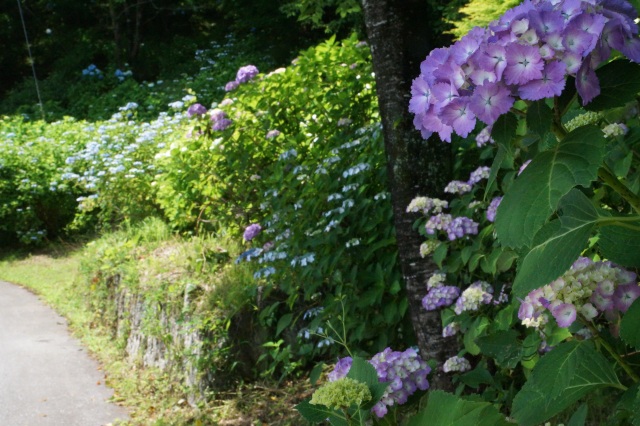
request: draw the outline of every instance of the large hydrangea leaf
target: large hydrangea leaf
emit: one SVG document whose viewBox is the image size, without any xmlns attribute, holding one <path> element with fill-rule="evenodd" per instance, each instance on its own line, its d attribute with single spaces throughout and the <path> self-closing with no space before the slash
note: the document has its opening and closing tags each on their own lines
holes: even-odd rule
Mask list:
<svg viewBox="0 0 640 426">
<path fill-rule="evenodd" d="M 588 125 L 578 128 L 571 132 L 553 148 L 538 154 L 516 180 L 505 195 L 497 211 L 496 230 L 498 238 L 504 245 L 514 248 L 530 247 L 534 237 L 556 209 L 561 198 L 573 188 L 580 185 L 586 187 L 597 178 L 597 171 L 603 160 L 605 141 L 602 131 L 595 126 Z"/>
<path fill-rule="evenodd" d="M 559 205 L 560 219 L 554 220 L 543 227 L 536 236 L 531 249 L 521 260 L 513 286 L 514 293 L 522 297 L 532 290 L 547 284 L 555 279 L 568 269 L 578 257 L 585 246 L 600 217 L 596 209 L 587 197 L 579 189 L 574 189 L 561 199 Z"/>
<path fill-rule="evenodd" d="M 623 388 L 612 366 L 602 354 L 597 351 L 591 341 L 573 341 L 560 344 L 540 360 L 533 370 L 528 380 L 514 399 L 512 410 L 512 416 L 520 426 L 532 426 L 541 424 L 556 414 L 562 411 L 590 392 L 598 388 L 607 387 Z"/>
</svg>

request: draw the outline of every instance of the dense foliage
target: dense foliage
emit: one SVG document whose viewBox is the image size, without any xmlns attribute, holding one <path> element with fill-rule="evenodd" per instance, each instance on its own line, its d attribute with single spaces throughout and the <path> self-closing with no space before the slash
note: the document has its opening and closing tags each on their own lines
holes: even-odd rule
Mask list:
<svg viewBox="0 0 640 426">
<path fill-rule="evenodd" d="M 372 354 L 412 336 L 397 265 L 389 196 L 386 191 L 384 157 L 368 48 L 353 37 L 340 44 L 332 40 L 301 53 L 292 66 L 261 75 L 255 66 L 240 67 L 224 99 L 211 97 L 210 92 L 187 89 L 188 94 L 168 105 L 170 111 L 161 113 L 155 119 L 146 122 L 136 101 L 119 107 L 109 120 L 92 123 L 67 119 L 49 125 L 17 118 L 3 120 L 3 170 L 8 178 L 3 193 L 6 236 L 32 246 L 49 239 L 92 228 L 107 229 L 156 215 L 184 235 L 232 233 L 240 241 L 243 230 L 252 224 L 252 236 L 244 232 L 248 250 L 237 259 L 252 268 L 261 290 L 257 301 L 261 322 L 271 336 L 262 363 L 265 375 L 288 373 L 314 357 L 340 353 L 336 340 L 349 343 L 361 353 Z M 48 152 L 56 153 L 38 173 L 31 173 L 25 163 L 34 164 Z M 53 211 L 65 219 L 52 223 L 40 199 L 50 199 Z M 343 331 L 337 336 L 326 323 L 333 317 L 333 327 Z M 54 200 L 63 196 L 66 204 Z"/>
<path fill-rule="evenodd" d="M 208 318 L 213 321 L 212 353 L 226 369 L 232 357 L 215 345 L 227 340 L 226 328 L 241 320 L 239 312 L 255 311 L 251 324 L 259 330 L 258 354 L 241 359 L 253 373 L 281 379 L 319 361 L 311 376 L 319 378 L 323 362 L 339 358 L 327 380 L 298 410 L 311 421 L 329 420 L 334 424 L 396 423 L 481 424 L 539 424 L 547 422 L 638 424 L 638 356 L 640 197 L 637 147 L 639 139 L 640 48 L 635 9 L 626 1 L 536 1 L 509 9 L 486 29 L 475 28 L 450 47 L 434 49 L 420 66 L 408 106 L 423 137 L 438 137 L 453 146 L 455 179 L 445 188 L 446 198 L 420 193 L 405 209 L 416 217 L 415 228 L 425 239 L 420 254 L 441 268 L 424 286 L 423 309 L 441 312 L 443 334 L 461 350 L 442 365 L 430 365 L 415 351 L 397 259 L 382 140 L 368 46 L 354 36 L 339 43 L 332 39 L 300 54 L 289 67 L 263 72 L 276 62 L 250 55 L 222 64 L 237 43 L 232 39 L 197 53 L 207 68 L 195 78 L 175 81 L 180 90 L 155 91 L 163 82 L 139 84 L 125 71 L 108 77 L 98 66 L 86 66 L 77 101 L 89 109 L 98 95 L 94 118 L 108 112 L 109 119 L 90 123 L 68 118 L 49 124 L 20 117 L 5 117 L 0 123 L 0 232 L 4 242 L 37 243 L 76 231 L 138 223 L 146 231 L 94 245 L 96 261 L 88 269 L 90 299 L 102 313 L 100 292 L 108 291 L 114 276 L 133 289 L 150 288 L 154 298 L 166 293 L 178 307 L 181 295 L 210 290 L 200 268 L 216 257 L 215 268 L 238 272 L 242 307 Z M 187 261 L 195 272 L 181 281 L 162 280 L 152 285 L 137 274 L 134 266 L 161 246 L 135 247 L 155 229 L 176 231 L 200 247 Z M 324 9 L 338 8 L 338 27 L 360 13 L 352 3 L 300 1 L 285 6 L 285 10 L 332 30 Z M 452 375 L 457 395 L 431 390 L 418 410 L 418 402 L 428 388 L 428 374 L 436 369 Z M 207 236 L 227 236 L 243 247 L 234 258 L 218 257 Z M 496 4 L 471 2 L 463 11 L 481 17 L 503 11 Z M 127 102 L 111 105 L 99 93 L 129 93 Z M 156 227 L 147 217 L 155 216 L 166 225 Z M 243 342 L 234 341 L 236 353 L 243 351 Z"/>
</svg>

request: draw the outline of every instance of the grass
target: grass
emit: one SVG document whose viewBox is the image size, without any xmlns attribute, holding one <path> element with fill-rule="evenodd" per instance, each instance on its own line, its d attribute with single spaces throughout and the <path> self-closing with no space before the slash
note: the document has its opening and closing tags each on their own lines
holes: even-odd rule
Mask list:
<svg viewBox="0 0 640 426">
<path fill-rule="evenodd" d="M 77 336 L 104 368 L 107 384 L 115 390 L 113 401 L 130 408 L 131 420 L 123 424 L 131 426 L 144 425 L 226 425 L 231 426 L 260 425 L 299 425 L 304 423 L 293 407 L 302 399 L 310 395 L 309 380 L 304 378 L 278 385 L 268 380 L 258 383 L 238 383 L 233 389 L 208 395 L 207 401 L 194 408 L 186 402 L 185 391 L 176 379 L 166 372 L 150 368 L 142 368 L 127 361 L 121 348 L 114 344 L 111 333 L 95 322 L 95 316 L 83 296 L 81 266 L 86 251 L 84 247 L 67 247 L 55 246 L 43 252 L 23 255 L 9 254 L 0 255 L 0 279 L 24 286 L 40 296 L 43 301 L 67 318 L 73 334 Z"/>
</svg>

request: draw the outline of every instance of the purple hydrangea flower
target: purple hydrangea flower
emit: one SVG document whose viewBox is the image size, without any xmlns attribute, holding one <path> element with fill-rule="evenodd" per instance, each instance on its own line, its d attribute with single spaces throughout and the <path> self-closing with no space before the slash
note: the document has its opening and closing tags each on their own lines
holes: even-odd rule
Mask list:
<svg viewBox="0 0 640 426">
<path fill-rule="evenodd" d="M 600 85 L 594 70 L 609 57 L 615 48 L 634 62 L 640 62 L 640 39 L 635 21 L 637 14 L 628 0 L 531 0 L 509 10 L 486 29 L 476 28 L 450 47 L 434 49 L 421 64 L 419 76 L 413 81 L 409 109 L 415 115 L 414 124 L 425 138 L 436 132 L 443 141 L 450 142 L 453 132 L 465 138 L 478 120 L 491 125 L 512 107 L 516 96 L 528 100 L 536 100 L 560 95 L 565 86 L 567 75 L 574 76 L 578 93 L 584 105 L 600 93 Z"/>
<path fill-rule="evenodd" d="M 460 289 L 455 286 L 439 286 L 437 287 L 432 287 L 422 300 L 422 305 L 425 310 L 430 311 L 449 306 L 453 304 L 460 294 Z"/>
<path fill-rule="evenodd" d="M 631 305 L 640 295 L 640 286 L 637 284 L 630 283 L 632 284 L 627 284 L 619 285 L 616 289 L 613 298 L 614 305 L 616 309 L 623 313 L 626 312 Z"/>
<path fill-rule="evenodd" d="M 253 239 L 261 232 L 262 228 L 259 224 L 251 224 L 246 228 L 244 232 L 243 237 L 245 241 L 250 241 Z"/>
<path fill-rule="evenodd" d="M 551 309 L 552 314 L 556 320 L 559 327 L 569 327 L 576 319 L 577 313 L 576 308 L 573 304 L 567 303 L 561 303 Z"/>
<path fill-rule="evenodd" d="M 476 137 L 476 144 L 479 148 L 484 146 L 488 143 L 495 143 L 495 141 L 491 138 L 492 126 L 488 126 L 486 127 L 480 131 Z"/>
<path fill-rule="evenodd" d="M 489 222 L 494 222 L 496 217 L 497 209 L 500 204 L 502 197 L 500 196 L 498 197 L 493 198 L 488 207 L 486 213 L 486 217 Z"/>
<path fill-rule="evenodd" d="M 198 103 L 197 103 L 190 105 L 188 109 L 187 110 L 187 114 L 189 117 L 193 117 L 195 115 L 200 116 L 204 115 L 207 111 L 206 107 Z"/>
<path fill-rule="evenodd" d="M 509 85 L 521 85 L 537 79 L 542 79 L 542 71 L 544 67 L 544 63 L 537 47 L 514 43 L 506 46 L 506 53 L 507 65 L 504 72 L 505 82 Z"/>
<path fill-rule="evenodd" d="M 458 323 L 456 322 L 452 322 L 443 328 L 442 335 L 444 337 L 450 337 L 455 335 L 460 331 L 460 327 Z"/>
<path fill-rule="evenodd" d="M 470 185 L 474 185 L 484 179 L 487 179 L 490 175 L 490 168 L 485 166 L 480 166 L 482 167 L 479 167 L 471 173 L 468 181 L 466 182 Z"/>
<path fill-rule="evenodd" d="M 497 119 L 501 115 L 509 111 L 516 100 L 511 95 L 511 91 L 502 82 L 489 83 L 477 87 L 471 97 L 470 104 L 471 109 L 479 119 L 488 125 L 492 125 Z"/>
<path fill-rule="evenodd" d="M 225 91 L 228 92 L 235 90 L 239 85 L 240 84 L 236 81 L 234 80 L 227 82 L 224 88 Z"/>
<path fill-rule="evenodd" d="M 253 79 L 259 72 L 256 66 L 252 65 L 242 66 L 237 72 L 236 79 L 236 83 L 245 83 Z"/>
<path fill-rule="evenodd" d="M 452 217 L 450 214 L 440 213 L 430 217 L 425 225 L 426 233 L 430 235 L 434 235 L 436 230 L 445 230 L 452 221 Z"/>
<path fill-rule="evenodd" d="M 418 390 L 427 390 L 429 386 L 427 376 L 432 370 L 419 355 L 416 349 L 410 348 L 403 352 L 395 351 L 388 348 L 373 356 L 369 362 L 375 369 L 380 382 L 389 383 L 379 402 L 372 408 L 372 412 L 379 418 L 385 417 L 389 407 L 406 403 L 409 397 Z M 351 368 L 352 362 L 352 357 L 346 357 L 339 360 L 336 364 L 333 371 L 328 374 L 328 381 L 335 381 L 346 376 Z"/>
<path fill-rule="evenodd" d="M 276 137 L 282 133 L 278 130 L 274 129 L 275 130 L 270 130 L 266 135 L 266 139 L 272 139 Z"/>
<path fill-rule="evenodd" d="M 348 357 L 340 358 L 334 367 L 334 370 L 328 374 L 328 381 L 335 381 L 346 376 L 351 367 L 352 363 L 352 357 Z"/>
<path fill-rule="evenodd" d="M 445 188 L 444 191 L 448 193 L 457 194 L 464 194 L 470 192 L 472 188 L 472 184 L 465 182 L 457 180 L 452 180 L 454 181 L 449 182 Z"/>
<path fill-rule="evenodd" d="M 229 127 L 233 122 L 229 119 L 224 111 L 219 109 L 212 110 L 210 115 L 212 124 L 212 129 L 215 131 L 220 131 L 224 130 Z"/>
<path fill-rule="evenodd" d="M 456 217 L 446 226 L 446 230 L 448 237 L 450 241 L 464 237 L 466 235 L 476 235 L 478 232 L 478 223 L 469 218 L 465 217 Z"/>
</svg>

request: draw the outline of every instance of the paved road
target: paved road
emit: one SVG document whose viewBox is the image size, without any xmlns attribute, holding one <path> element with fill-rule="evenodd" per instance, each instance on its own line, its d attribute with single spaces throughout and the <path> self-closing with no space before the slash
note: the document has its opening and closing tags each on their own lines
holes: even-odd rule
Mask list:
<svg viewBox="0 0 640 426">
<path fill-rule="evenodd" d="M 65 319 L 43 304 L 35 295 L 20 287 L 0 281 L 0 426 L 102 426 L 127 417 L 126 409 L 105 401 L 114 393 L 104 385 L 104 376 L 98 369 L 98 365 L 68 332 Z"/>
</svg>

